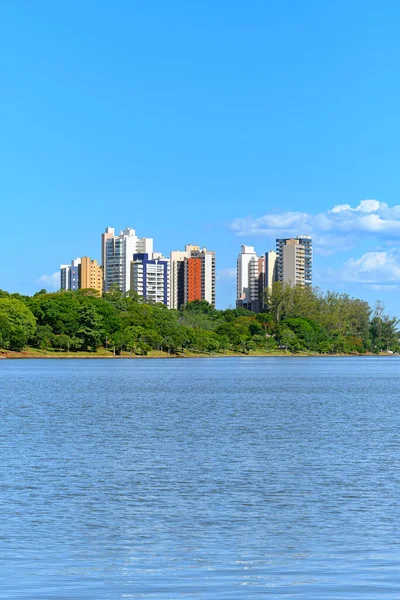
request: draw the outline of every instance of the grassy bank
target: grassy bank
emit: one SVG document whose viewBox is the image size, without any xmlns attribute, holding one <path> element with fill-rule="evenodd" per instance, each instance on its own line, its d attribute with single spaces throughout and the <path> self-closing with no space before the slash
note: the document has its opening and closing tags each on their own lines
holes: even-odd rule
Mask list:
<svg viewBox="0 0 400 600">
<path fill-rule="evenodd" d="M 145 356 L 136 355 L 122 350 L 121 355 L 114 355 L 113 352 L 100 347 L 96 352 L 71 352 L 52 350 L 44 350 L 33 348 L 28 348 L 19 352 L 0 349 L 0 359 L 26 359 L 35 358 L 58 359 L 74 359 L 78 358 L 91 359 L 107 358 L 108 359 L 118 359 L 122 358 L 139 359 L 166 358 L 164 359 L 185 358 L 215 358 L 238 357 L 311 357 L 319 356 L 321 357 L 344 356 L 372 356 L 372 353 L 360 354 L 353 353 L 349 354 L 322 354 L 309 352 L 295 353 L 280 351 L 264 351 L 259 349 L 250 351 L 248 354 L 230 351 L 215 353 L 203 353 L 186 351 L 174 354 L 162 351 L 152 350 Z M 378 356 L 393 356 L 393 354 L 385 353 L 381 352 Z"/>
<path fill-rule="evenodd" d="M 255 356 L 284 356 L 286 353 L 279 351 L 274 352 L 252 351 L 247 354 L 228 351 L 223 353 L 203 353 L 187 351 L 171 354 L 167 352 L 155 350 L 149 351 L 147 355 L 136 355 L 129 352 L 123 351 L 118 355 L 114 355 L 113 351 L 110 351 L 100 347 L 96 352 L 85 352 L 83 351 L 71 352 L 52 350 L 44 350 L 33 348 L 28 348 L 19 352 L 0 349 L 0 358 L 18 359 L 39 358 L 52 358 L 56 359 L 77 358 L 86 358 L 90 359 L 103 358 L 115 359 L 126 358 L 138 359 L 155 358 L 194 358 Z"/>
</svg>

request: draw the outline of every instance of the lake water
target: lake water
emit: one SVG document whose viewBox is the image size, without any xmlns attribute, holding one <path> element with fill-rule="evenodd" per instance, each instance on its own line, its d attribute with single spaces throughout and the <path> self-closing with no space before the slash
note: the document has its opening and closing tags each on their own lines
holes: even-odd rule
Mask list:
<svg viewBox="0 0 400 600">
<path fill-rule="evenodd" d="M 282 598 L 291 599 L 383 600 L 400 598 L 400 360 L 396 358 L 241 358 L 182 360 L 0 360 L 0 598 L 10 600 L 125 599 L 194 600 Z"/>
</svg>

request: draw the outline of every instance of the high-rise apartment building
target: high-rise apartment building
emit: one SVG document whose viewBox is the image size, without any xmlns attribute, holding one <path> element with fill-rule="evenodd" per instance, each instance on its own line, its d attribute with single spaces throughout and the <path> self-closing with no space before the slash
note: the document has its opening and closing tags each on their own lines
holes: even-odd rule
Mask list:
<svg viewBox="0 0 400 600">
<path fill-rule="evenodd" d="M 72 260 L 70 265 L 61 265 L 60 270 L 60 289 L 75 291 L 79 289 L 94 289 L 101 295 L 103 287 L 103 274 L 102 267 L 98 265 L 97 260 L 91 260 L 90 257 L 83 257 Z"/>
<path fill-rule="evenodd" d="M 201 289 L 200 298 L 193 298 L 196 299 L 205 300 L 210 304 L 215 307 L 216 298 L 215 291 L 215 283 L 216 279 L 215 266 L 215 252 L 209 251 L 205 248 L 194 248 L 190 250 L 190 258 L 186 259 L 186 263 L 190 260 L 199 260 L 201 267 Z M 185 297 L 188 298 L 191 296 L 196 295 L 189 278 L 185 278 Z M 197 285 L 194 279 L 194 285 L 197 290 Z"/>
<path fill-rule="evenodd" d="M 259 313 L 262 308 L 265 273 L 265 257 L 258 257 L 253 246 L 242 245 L 240 253 L 237 260 L 237 294 L 236 303 L 237 307 L 242 307 Z"/>
<path fill-rule="evenodd" d="M 310 236 L 298 236 L 294 238 L 276 239 L 276 246 L 277 251 L 276 268 L 277 268 L 276 275 L 277 281 L 285 282 L 291 285 L 312 286 L 312 240 Z"/>
<path fill-rule="evenodd" d="M 264 289 L 271 290 L 273 285 L 277 280 L 277 253 L 271 250 L 265 254 L 265 270 Z"/>
<path fill-rule="evenodd" d="M 287 242 L 283 247 L 283 272 L 284 282 L 293 285 L 305 286 L 305 253 L 304 246 L 300 244 L 298 240 L 292 239 Z"/>
<path fill-rule="evenodd" d="M 177 309 L 188 302 L 195 300 L 205 300 L 215 307 L 215 252 L 209 251 L 205 248 L 201 249 L 200 246 L 192 245 L 186 245 L 185 251 L 177 251 L 171 252 L 171 299 L 170 304 L 171 308 Z"/>
<path fill-rule="evenodd" d="M 79 287 L 83 289 L 93 289 L 97 291 L 101 296 L 103 289 L 103 271 L 102 267 L 98 264 L 97 260 L 92 260 L 86 256 L 81 258 L 80 269 L 80 276 Z"/>
<path fill-rule="evenodd" d="M 81 258 L 78 258 L 71 261 L 70 265 L 60 265 L 60 289 L 64 290 L 68 290 L 75 291 L 79 289 L 80 285 L 80 270 Z"/>
<path fill-rule="evenodd" d="M 150 255 L 146 253 L 138 253 L 133 255 L 133 260 L 131 261 L 130 282 L 130 289 L 135 291 L 140 295 L 148 302 L 157 303 L 161 303 L 169 307 L 170 305 L 170 260 L 157 253 Z"/>
<path fill-rule="evenodd" d="M 187 249 L 184 251 L 172 251 L 170 255 L 170 307 L 174 309 L 178 309 L 185 304 L 185 284 L 184 286 L 185 278 L 185 259 L 189 258 L 190 254 Z"/>
<path fill-rule="evenodd" d="M 106 280 L 105 282 L 106 274 L 105 266 L 106 264 L 107 242 L 107 240 L 112 240 L 115 236 L 115 228 L 107 227 L 102 235 L 101 242 L 101 262 L 103 269 L 103 291 L 107 290 L 106 289 Z"/>
<path fill-rule="evenodd" d="M 185 259 L 184 266 L 184 303 L 190 302 L 196 300 L 203 300 L 202 285 L 202 262 L 200 257 L 190 257 Z"/>
<path fill-rule="evenodd" d="M 265 255 L 258 257 L 258 305 L 257 309 L 259 313 L 262 309 L 264 301 L 265 277 L 266 260 Z"/>
<path fill-rule="evenodd" d="M 104 290 L 107 291 L 112 284 L 117 284 L 121 292 L 126 293 L 130 288 L 131 271 L 130 266 L 134 254 L 153 254 L 153 238 L 137 238 L 135 230 L 128 228 L 122 231 L 119 236 L 115 236 L 113 228 L 107 228 L 102 236 L 102 251 L 104 275 Z"/>
</svg>

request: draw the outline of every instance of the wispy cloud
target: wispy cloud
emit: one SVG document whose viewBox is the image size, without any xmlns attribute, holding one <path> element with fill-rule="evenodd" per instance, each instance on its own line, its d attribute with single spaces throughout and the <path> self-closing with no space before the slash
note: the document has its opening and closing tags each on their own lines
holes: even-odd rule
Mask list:
<svg viewBox="0 0 400 600">
<path fill-rule="evenodd" d="M 216 279 L 219 280 L 231 280 L 236 279 L 236 268 L 224 268 L 218 270 L 216 275 Z"/>
<path fill-rule="evenodd" d="M 351 258 L 343 263 L 340 267 L 330 267 L 323 269 L 316 269 L 314 274 L 316 283 L 325 286 L 328 284 L 359 284 L 377 290 L 396 288 L 400 287 L 400 253 L 395 250 L 390 251 L 375 251 L 367 252 L 357 258 Z"/>
<path fill-rule="evenodd" d="M 399 256 L 392 252 L 367 252 L 359 258 L 352 258 L 345 262 L 342 275 L 343 281 L 353 282 L 377 286 L 388 285 L 396 285 L 400 284 L 400 263 Z"/>
<path fill-rule="evenodd" d="M 47 275 L 45 274 L 35 281 L 35 283 L 47 289 L 54 290 L 59 290 L 60 288 L 60 272 L 58 271 L 51 275 Z"/>
<path fill-rule="evenodd" d="M 272 236 L 302 234 L 311 234 L 315 239 L 316 246 L 325 247 L 336 246 L 336 250 L 349 248 L 355 236 L 375 236 L 383 240 L 391 238 L 400 234 L 400 205 L 390 207 L 385 203 L 375 200 L 362 200 L 357 206 L 353 207 L 348 204 L 337 204 L 332 209 L 319 213 L 296 212 L 268 213 L 259 217 L 236 218 L 230 225 L 231 230 L 239 236 Z"/>
</svg>

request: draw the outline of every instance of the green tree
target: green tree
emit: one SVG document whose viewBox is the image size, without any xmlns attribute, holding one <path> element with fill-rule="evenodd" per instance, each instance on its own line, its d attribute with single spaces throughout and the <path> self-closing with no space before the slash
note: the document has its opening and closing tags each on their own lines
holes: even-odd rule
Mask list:
<svg viewBox="0 0 400 600">
<path fill-rule="evenodd" d="M 65 334 L 61 334 L 53 337 L 53 346 L 56 348 L 69 352 L 72 344 L 72 340 L 71 337 Z"/>
<path fill-rule="evenodd" d="M 28 338 L 28 334 L 26 329 L 21 325 L 16 325 L 12 327 L 9 342 L 9 347 L 10 349 L 18 352 L 24 349 L 27 344 Z"/>
<path fill-rule="evenodd" d="M 38 348 L 46 350 L 52 346 L 52 342 L 54 335 L 52 329 L 50 325 L 38 325 L 34 336 L 32 339 L 33 345 Z"/>
<path fill-rule="evenodd" d="M 113 349 L 114 355 L 120 355 L 122 351 L 125 346 L 126 340 L 126 338 L 123 331 L 116 331 L 110 338 L 110 339 L 109 343 L 111 348 Z"/>
<path fill-rule="evenodd" d="M 101 318 L 98 314 L 95 307 L 89 304 L 85 304 L 79 308 L 79 317 L 77 334 L 82 340 L 82 345 L 85 350 L 90 348 L 93 352 L 100 345 L 100 341 L 102 337 Z"/>
<path fill-rule="evenodd" d="M 280 343 L 287 352 L 287 350 L 295 352 L 301 349 L 301 344 L 298 338 L 294 332 L 285 324 L 284 324 L 279 327 L 278 335 Z"/>
<path fill-rule="evenodd" d="M 2 297 L 0 300 L 0 310 L 1 332 L 2 343 L 7 347 L 19 351 L 25 347 L 29 339 L 34 335 L 36 328 L 36 321 L 34 316 L 27 306 L 20 300 L 9 297 Z"/>
<path fill-rule="evenodd" d="M 158 332 L 153 329 L 148 330 L 144 330 L 140 337 L 140 342 L 146 344 L 153 349 L 160 349 L 162 345 L 163 341 L 162 336 Z"/>
<path fill-rule="evenodd" d="M 382 341 L 386 350 L 387 351 L 392 350 L 392 347 L 396 346 L 398 342 L 399 334 L 398 327 L 400 321 L 396 318 L 392 318 L 386 315 L 382 318 Z"/>
<path fill-rule="evenodd" d="M 7 315 L 5 314 L 0 314 L 0 348 L 8 348 L 10 340 L 10 337 L 12 329 L 12 325 Z"/>
</svg>

